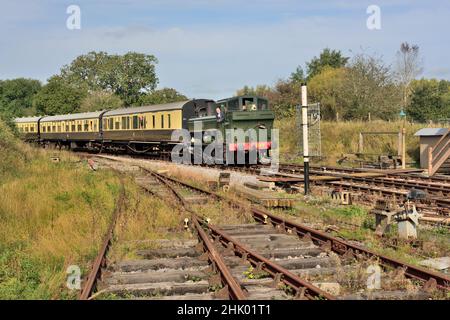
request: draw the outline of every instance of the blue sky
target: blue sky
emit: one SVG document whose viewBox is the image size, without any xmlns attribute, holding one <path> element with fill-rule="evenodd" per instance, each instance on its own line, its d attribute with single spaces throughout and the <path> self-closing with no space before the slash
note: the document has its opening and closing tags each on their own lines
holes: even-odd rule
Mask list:
<svg viewBox="0 0 450 320">
<path fill-rule="evenodd" d="M 36 78 L 44 82 L 52 75 L 57 73 L 62 65 L 70 63 L 76 56 L 93 50 L 114 53 L 133 51 L 154 54 L 159 60 L 157 71 L 160 81 L 159 87 L 173 87 L 191 97 L 216 99 L 229 96 L 244 85 L 273 84 L 280 78 L 286 78 L 299 65 L 303 65 L 324 48 L 340 49 L 346 56 L 363 51 L 382 55 L 387 63 L 393 63 L 400 43 L 406 41 L 419 45 L 424 61 L 424 72 L 422 76 L 450 79 L 449 55 L 450 49 L 450 1 L 362 0 L 349 1 L 253 0 L 109 0 L 73 0 L 69 1 L 53 0 L 0 0 L 0 79 L 20 77 Z M 81 30 L 70 30 L 66 29 L 67 7 L 73 3 L 81 8 Z M 378 5 L 381 9 L 381 30 L 367 30 L 366 23 L 368 16 L 366 10 L 369 5 Z"/>
</svg>

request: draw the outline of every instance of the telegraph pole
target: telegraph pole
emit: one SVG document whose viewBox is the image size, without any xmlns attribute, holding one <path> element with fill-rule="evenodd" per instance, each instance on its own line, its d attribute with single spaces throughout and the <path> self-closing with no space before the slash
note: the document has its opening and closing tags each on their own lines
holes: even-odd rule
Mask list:
<svg viewBox="0 0 450 320">
<path fill-rule="evenodd" d="M 305 195 L 309 194 L 309 151 L 308 120 L 308 116 L 307 93 L 307 88 L 306 84 L 302 84 L 301 89 L 302 116 L 302 120 L 303 142 L 303 149 L 304 171 L 304 191 Z"/>
</svg>

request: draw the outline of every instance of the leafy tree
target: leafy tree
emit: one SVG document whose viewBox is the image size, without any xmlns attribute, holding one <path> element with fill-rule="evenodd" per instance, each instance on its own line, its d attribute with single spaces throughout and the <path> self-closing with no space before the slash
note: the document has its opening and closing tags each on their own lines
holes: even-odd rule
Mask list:
<svg viewBox="0 0 450 320">
<path fill-rule="evenodd" d="M 273 110 L 278 117 L 289 117 L 295 115 L 296 110 L 296 106 L 300 105 L 301 89 L 301 84 L 299 83 L 283 80 L 279 80 L 275 85 L 274 89 L 268 96 L 269 102 Z"/>
<path fill-rule="evenodd" d="M 106 88 L 107 73 L 111 72 L 109 62 L 112 58 L 105 52 L 91 52 L 79 56 L 72 61 L 70 65 L 66 65 L 62 67 L 60 75 L 62 79 L 71 84 L 80 87 L 84 86 L 88 89 L 94 91 L 107 89 Z"/>
<path fill-rule="evenodd" d="M 295 71 L 296 72 L 291 73 L 290 80 L 293 82 L 302 83 L 306 81 L 306 78 L 305 73 L 302 67 L 300 66 L 298 66 Z"/>
<path fill-rule="evenodd" d="M 139 97 L 138 105 L 146 105 L 161 104 L 188 100 L 188 98 L 184 95 L 172 88 L 163 88 L 146 94 Z"/>
<path fill-rule="evenodd" d="M 6 117 L 16 117 L 30 115 L 33 113 L 32 100 L 34 96 L 41 88 L 41 83 L 37 80 L 21 78 L 9 80 L 0 81 L 0 112 L 8 116 Z"/>
<path fill-rule="evenodd" d="M 324 119 L 331 120 L 339 120 L 339 117 L 345 115 L 345 109 L 347 106 L 347 101 L 345 91 L 346 91 L 347 79 L 349 70 L 346 68 L 337 68 L 325 67 L 322 71 L 311 79 L 308 84 L 308 88 L 309 100 L 319 102 L 321 103 L 321 114 Z"/>
<path fill-rule="evenodd" d="M 47 84 L 36 94 L 33 100 L 34 107 L 35 107 L 38 114 L 45 115 L 65 114 L 68 113 L 77 112 L 83 99 L 87 94 L 86 90 L 72 86 L 62 79 L 62 77 L 54 76 L 49 79 Z"/>
<path fill-rule="evenodd" d="M 254 95 L 268 98 L 273 90 L 268 86 L 264 85 L 258 85 L 255 87 L 251 87 L 246 85 L 241 89 L 237 90 L 236 94 L 237 96 L 246 95 Z"/>
<path fill-rule="evenodd" d="M 348 67 L 349 72 L 344 86 L 346 97 L 346 110 L 344 116 L 347 119 L 367 119 L 369 114 L 374 117 L 386 120 L 394 118 L 398 116 L 400 109 L 401 97 L 399 88 L 394 81 L 390 67 L 386 65 L 381 58 L 375 55 L 370 55 L 362 53 L 354 56 Z"/>
<path fill-rule="evenodd" d="M 116 95 L 112 93 L 101 91 L 96 91 L 91 93 L 82 100 L 80 105 L 79 112 L 88 112 L 104 110 L 111 109 L 117 109 L 124 106 L 122 99 Z"/>
<path fill-rule="evenodd" d="M 152 55 L 140 54 L 142 53 L 129 52 L 124 55 L 110 55 L 104 52 L 89 52 L 88 54 L 79 56 L 69 65 L 63 67 L 61 71 L 61 77 L 69 83 L 82 89 L 85 88 L 91 91 L 97 91 L 101 90 L 114 93 L 120 97 L 124 102 L 127 107 L 139 101 L 139 98 L 147 92 L 153 91 L 158 83 L 158 79 L 155 70 L 155 66 L 157 59 Z"/>
<path fill-rule="evenodd" d="M 332 50 L 328 48 L 325 48 L 318 57 L 314 57 L 310 62 L 306 63 L 307 74 L 307 78 L 310 79 L 321 72 L 325 67 L 339 68 L 345 66 L 349 60 L 349 58 L 342 55 L 341 51 L 337 50 Z"/>
<path fill-rule="evenodd" d="M 411 99 L 406 111 L 408 116 L 417 121 L 424 122 L 428 120 L 442 120 L 450 118 L 450 82 L 445 80 L 427 79 L 414 80 L 411 85 L 412 89 Z"/>
</svg>

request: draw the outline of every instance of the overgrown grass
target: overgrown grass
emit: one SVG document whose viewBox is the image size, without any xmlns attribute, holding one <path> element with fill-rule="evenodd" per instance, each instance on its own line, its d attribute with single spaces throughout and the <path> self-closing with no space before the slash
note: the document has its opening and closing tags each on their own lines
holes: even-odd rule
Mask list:
<svg viewBox="0 0 450 320">
<path fill-rule="evenodd" d="M 113 172 L 106 170 L 90 171 L 87 165 L 76 158 L 64 153 L 57 153 L 62 162 L 53 163 L 50 158 L 55 152 L 36 150 L 24 145 L 13 138 L 4 126 L 0 123 L 0 137 L 8 140 L 0 140 L 3 150 L 8 150 L 8 156 L 0 158 L 1 175 L 0 188 L 0 299 L 61 299 L 74 298 L 77 292 L 68 290 L 65 285 L 67 277 L 66 270 L 69 265 L 78 265 L 84 274 L 89 270 L 91 262 L 96 255 L 102 238 L 109 223 L 119 188 L 119 180 Z"/>
<path fill-rule="evenodd" d="M 396 122 L 376 121 L 368 122 L 357 121 L 345 122 L 335 122 L 323 121 L 321 124 L 322 152 L 323 158 L 319 163 L 329 165 L 336 165 L 336 162 L 343 154 L 358 153 L 359 136 L 359 132 L 398 132 L 402 128 L 403 122 L 398 121 Z M 299 154 L 299 140 L 301 136 L 295 118 L 278 119 L 275 123 L 275 127 L 280 129 L 280 156 L 282 161 L 297 162 L 301 161 Z M 397 154 L 397 136 L 391 136 L 384 135 L 380 136 L 366 136 L 364 139 L 364 152 L 371 154 Z M 407 162 L 419 163 L 419 138 L 413 135 L 420 129 L 431 125 L 417 124 L 406 123 L 406 144 Z"/>
<path fill-rule="evenodd" d="M 164 200 L 147 194 L 130 179 L 126 184 L 126 193 L 127 197 L 126 208 L 126 212 L 121 215 L 118 221 L 115 232 L 115 242 L 109 257 L 113 261 L 136 258 L 136 250 L 146 248 L 151 248 L 155 247 L 155 243 L 150 240 L 162 239 L 183 238 L 187 238 L 191 235 L 184 231 L 184 225 L 183 221 L 187 214 L 179 210 L 176 210 L 166 204 Z"/>
</svg>

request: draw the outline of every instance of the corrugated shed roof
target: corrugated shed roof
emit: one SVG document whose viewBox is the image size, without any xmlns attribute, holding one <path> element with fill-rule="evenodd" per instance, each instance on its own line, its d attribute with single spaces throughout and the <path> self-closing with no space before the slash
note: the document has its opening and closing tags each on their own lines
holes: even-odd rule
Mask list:
<svg viewBox="0 0 450 320">
<path fill-rule="evenodd" d="M 449 129 L 445 128 L 424 128 L 422 129 L 421 129 L 415 133 L 415 136 L 441 136 L 445 134 L 446 134 Z"/>
</svg>

